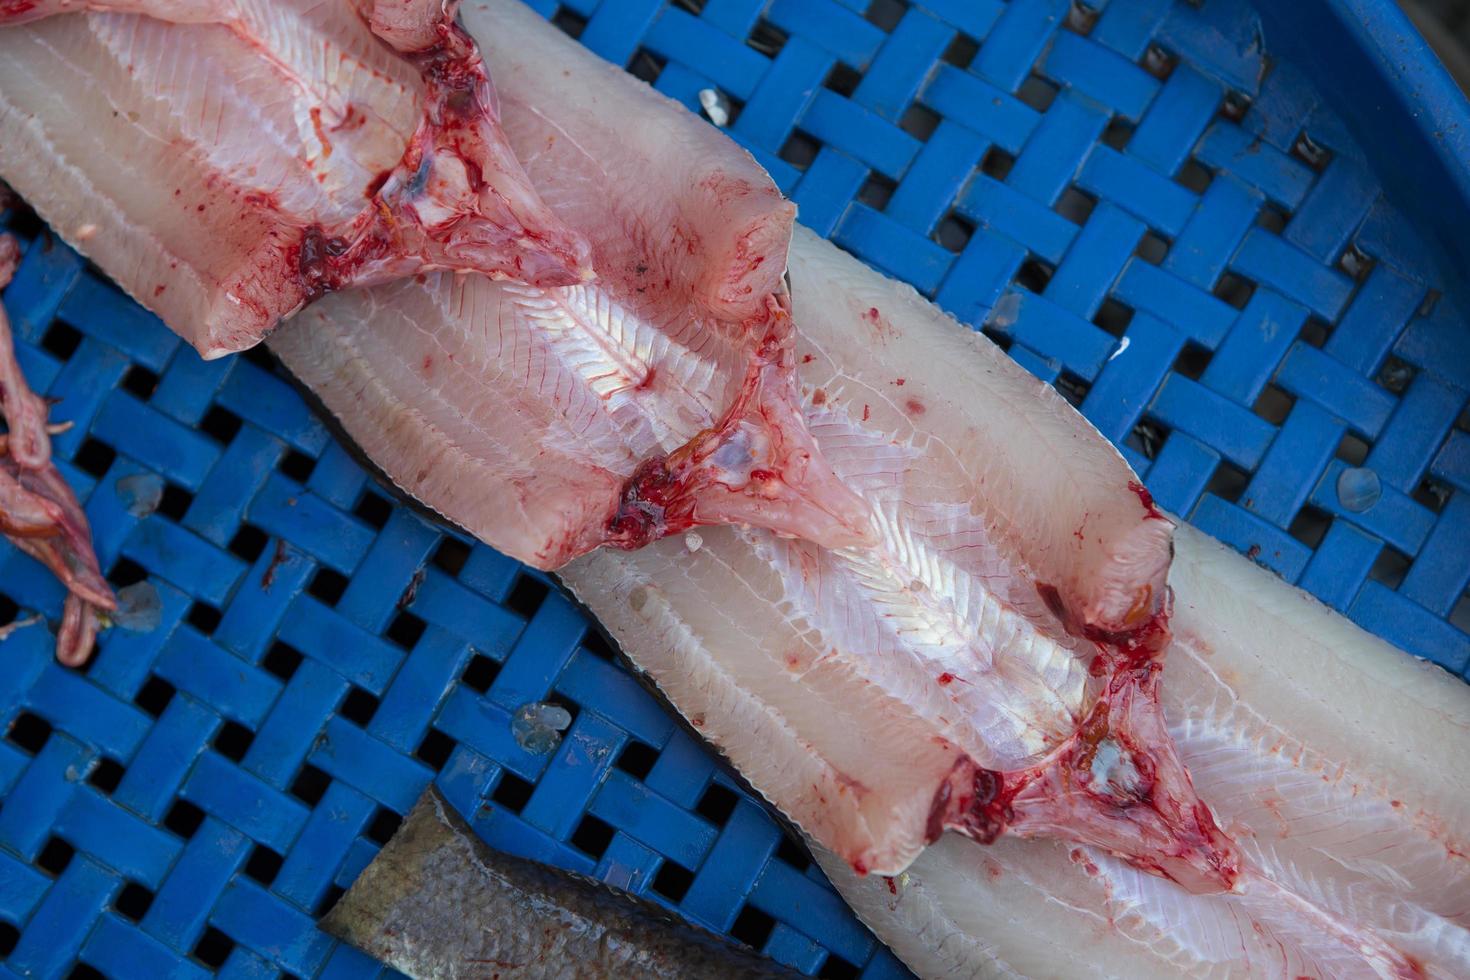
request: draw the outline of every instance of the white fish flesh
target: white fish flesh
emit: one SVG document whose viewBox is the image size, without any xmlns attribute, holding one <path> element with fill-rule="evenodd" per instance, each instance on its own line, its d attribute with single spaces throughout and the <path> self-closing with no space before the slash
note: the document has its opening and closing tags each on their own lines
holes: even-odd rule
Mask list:
<svg viewBox="0 0 1470 980">
<path fill-rule="evenodd" d="M 948 835 L 896 879 L 858 878 L 829 852 L 819 855 L 825 869 L 855 910 L 922 977 L 1053 976 L 1465 977 L 1470 974 L 1470 858 L 1467 849 L 1470 711 L 1464 683 L 1429 664 L 1416 662 L 1192 528 L 1180 527 L 1171 581 L 1176 591 L 1175 636 L 1164 673 L 1164 700 L 1173 735 L 1198 787 L 1260 875 L 1232 894 L 1187 896 L 1095 850 L 1048 842 L 1004 840 L 987 849 Z"/>
<path fill-rule="evenodd" d="M 353 3 L 298 0 L 121 0 L 0 5 L 0 37 L 0 171 L 57 231 L 209 357 L 252 346 L 280 320 L 323 292 L 438 269 L 473 271 L 539 284 L 578 282 L 589 276 L 585 243 L 539 201 L 499 131 L 493 88 L 472 45 L 452 21 L 453 7 L 436 0 L 381 2 L 359 11 Z M 412 24 L 433 11 L 435 30 Z"/>
</svg>

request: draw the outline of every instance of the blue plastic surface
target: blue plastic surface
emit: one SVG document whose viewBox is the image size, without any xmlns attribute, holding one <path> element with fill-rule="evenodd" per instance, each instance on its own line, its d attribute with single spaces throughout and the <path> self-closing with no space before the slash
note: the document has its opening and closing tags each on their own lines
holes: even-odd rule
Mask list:
<svg viewBox="0 0 1470 980">
<path fill-rule="evenodd" d="M 813 974 L 903 976 L 768 815 L 615 664 L 580 614 L 545 580 L 481 546 L 471 548 L 386 499 L 261 356 L 204 363 L 60 244 L 32 242 L 6 299 L 28 376 L 77 427 L 56 440 L 64 471 L 86 503 L 103 565 L 121 585 L 146 575 L 163 597 L 163 625 L 148 634 L 111 630 L 86 673 L 57 668 L 41 628 L 20 629 L 0 646 L 0 975 L 65 976 L 79 961 L 111 976 L 375 976 L 376 964 L 315 931 L 312 917 L 362 869 L 425 784 L 434 779 L 493 844 L 624 883 Z M 915 6 L 868 0 L 578 0 L 538 7 L 589 46 L 694 107 L 700 88 L 717 87 L 733 100 L 731 129 L 800 205 L 802 221 L 881 268 L 910 281 L 1059 388 L 1126 452 L 1160 501 L 1394 642 L 1463 674 L 1470 662 L 1465 591 L 1470 575 L 1470 332 L 1437 274 L 1449 256 L 1441 222 L 1413 224 L 1379 191 L 1382 183 L 1417 216 L 1429 191 L 1403 185 L 1424 145 L 1413 122 L 1378 110 L 1344 124 L 1310 74 L 1322 65 L 1284 57 L 1240 1 L 931 0 Z M 29 609 L 57 618 L 62 593 L 32 562 L 0 544 L 0 621 Z M 570 735 L 550 758 L 517 747 L 508 720 L 518 704 L 548 696 L 575 709 Z M 1383 4 L 1321 0 L 1349 40 L 1378 32 L 1358 61 L 1369 72 L 1401 25 Z M 1397 72 L 1360 82 L 1408 103 L 1439 77 L 1411 38 Z M 161 511 L 141 519 L 127 514 L 117 481 L 151 471 L 168 482 Z M 1380 499 L 1360 512 L 1338 500 L 1340 472 L 1362 465 L 1379 476 Z M 1464 160 L 1440 156 L 1433 194 L 1464 188 Z M 1426 120 L 1464 116 L 1440 91 Z"/>
</svg>

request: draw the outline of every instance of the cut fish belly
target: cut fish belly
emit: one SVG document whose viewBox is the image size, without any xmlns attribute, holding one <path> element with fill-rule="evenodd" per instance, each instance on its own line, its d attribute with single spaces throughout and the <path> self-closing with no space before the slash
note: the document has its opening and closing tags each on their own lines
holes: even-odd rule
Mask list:
<svg viewBox="0 0 1470 980">
<path fill-rule="evenodd" d="M 429 50 L 396 51 L 375 35 L 352 4 L 239 0 L 182 6 L 166 3 L 89 3 L 87 9 L 144 10 L 63 15 L 0 30 L 0 170 L 51 225 L 208 357 L 251 346 L 278 322 L 323 292 L 444 267 L 543 284 L 578 282 L 588 277 L 586 242 L 559 222 L 536 197 L 499 130 L 493 91 L 472 47 L 439 0 L 416 0 L 440 14 L 439 43 Z M 0 11 L 0 23 L 77 8 L 66 3 Z"/>
<path fill-rule="evenodd" d="M 1180 528 L 1171 580 L 1178 596 L 1164 688 L 1171 730 L 1199 788 L 1255 869 L 1236 894 L 1188 896 L 1097 851 L 1050 842 L 1005 840 L 985 849 L 952 835 L 941 840 L 893 882 L 857 878 L 830 852 L 819 857 L 843 895 L 908 964 L 924 977 L 1049 976 L 1463 977 L 1470 974 L 1470 872 L 1465 827 L 1470 824 L 1470 764 L 1464 751 L 1470 731 L 1470 696 L 1463 683 L 1430 664 L 1414 661 L 1197 531 Z"/>
<path fill-rule="evenodd" d="M 749 156 L 665 98 L 563 39 L 518 4 L 466 9 L 466 24 L 478 31 L 498 78 L 505 130 L 542 200 L 589 241 L 596 281 L 553 289 L 446 275 L 327 296 L 272 339 L 273 350 L 312 388 L 374 460 L 406 491 L 506 553 L 542 568 L 553 568 L 601 544 L 630 548 L 695 526 L 739 522 L 833 545 L 862 544 L 873 534 L 865 505 L 826 465 L 807 430 L 796 392 L 794 338 L 782 280 L 794 210 Z M 575 91 L 580 96 L 553 113 L 541 108 L 546 99 Z"/>
</svg>

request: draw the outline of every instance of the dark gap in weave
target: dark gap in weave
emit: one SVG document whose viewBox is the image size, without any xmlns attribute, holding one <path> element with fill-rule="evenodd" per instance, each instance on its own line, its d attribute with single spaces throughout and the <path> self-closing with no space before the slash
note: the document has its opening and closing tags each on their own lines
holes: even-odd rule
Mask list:
<svg viewBox="0 0 1470 980">
<path fill-rule="evenodd" d="M 45 843 L 36 860 L 36 866 L 53 877 L 59 877 L 66 869 L 75 855 L 75 848 L 62 838 L 52 835 Z"/>
<path fill-rule="evenodd" d="M 1177 66 L 1179 60 L 1177 55 L 1155 42 L 1149 44 L 1144 53 L 1141 65 L 1150 75 L 1162 81 L 1168 79 Z"/>
<path fill-rule="evenodd" d="M 1220 460 L 1205 488 L 1205 493 L 1213 495 L 1222 500 L 1232 503 L 1239 502 L 1242 495 L 1250 480 L 1249 474 L 1227 461 Z"/>
<path fill-rule="evenodd" d="M 227 546 L 227 550 L 248 563 L 253 563 L 264 551 L 269 541 L 268 537 L 261 529 L 250 524 L 242 524 Z"/>
<path fill-rule="evenodd" d="M 1004 181 L 1011 171 L 1015 162 L 1016 157 L 999 146 L 992 146 L 982 158 L 980 168 L 982 173 L 999 181 Z"/>
<path fill-rule="evenodd" d="M 293 796 L 310 807 L 315 807 L 320 801 L 329 787 L 331 779 L 325 772 L 309 763 L 305 763 L 292 782 L 288 790 Z"/>
<path fill-rule="evenodd" d="M 148 576 L 147 571 L 140 565 L 128 558 L 119 558 L 112 567 L 107 576 L 107 580 L 117 589 L 122 589 L 146 580 Z"/>
<path fill-rule="evenodd" d="M 380 704 L 379 699 L 369 692 L 353 685 L 343 699 L 338 709 L 338 714 L 359 727 L 367 727 Z"/>
<path fill-rule="evenodd" d="M 881 211 L 885 209 L 897 187 L 896 182 L 883 175 L 876 172 L 871 172 L 860 189 L 857 196 L 858 201 L 876 210 Z"/>
<path fill-rule="evenodd" d="M 169 682 L 155 675 L 150 675 L 148 679 L 137 692 L 133 699 L 135 705 L 154 718 L 160 717 L 176 693 L 175 687 Z"/>
<path fill-rule="evenodd" d="M 213 748 L 226 758 L 236 762 L 242 761 L 253 741 L 254 735 L 249 729 L 234 721 L 226 721 L 211 743 Z"/>
<path fill-rule="evenodd" d="M 277 362 L 265 344 L 258 344 L 239 352 L 236 356 L 271 374 L 279 374 Z"/>
<path fill-rule="evenodd" d="M 191 952 L 191 956 L 202 964 L 216 970 L 223 966 L 236 945 L 233 940 L 213 926 L 208 926 Z"/>
<path fill-rule="evenodd" d="M 244 869 L 245 875 L 263 886 L 268 887 L 272 884 L 278 875 L 283 863 L 283 856 L 262 844 L 256 844 L 251 852 Z"/>
<path fill-rule="evenodd" d="M 747 904 L 742 909 L 730 928 L 730 935 L 737 941 L 757 950 L 763 949 L 776 925 L 775 919 L 752 905 Z"/>
<path fill-rule="evenodd" d="M 1232 272 L 1224 272 L 1216 284 L 1212 292 L 1218 298 L 1237 310 L 1244 309 L 1253 295 L 1257 284 Z"/>
<path fill-rule="evenodd" d="M 324 917 L 346 893 L 346 889 L 334 883 L 327 888 L 322 898 L 317 904 L 313 911 L 313 915 L 318 919 Z"/>
<path fill-rule="evenodd" d="M 862 79 L 861 73 L 847 64 L 839 61 L 831 68 L 824 81 L 824 87 L 833 92 L 844 97 L 850 97 L 853 93 Z"/>
<path fill-rule="evenodd" d="M 55 320 L 43 335 L 41 345 L 44 350 L 61 360 L 68 360 L 75 353 L 83 338 L 82 333 L 63 321 Z"/>
<path fill-rule="evenodd" d="M 922 142 L 927 142 L 937 128 L 941 120 L 941 116 L 916 101 L 906 109 L 899 121 L 900 129 Z"/>
<path fill-rule="evenodd" d="M 0 919 L 0 961 L 9 956 L 18 943 L 21 934 L 17 927 L 7 921 Z"/>
<path fill-rule="evenodd" d="M 1278 235 L 1282 233 L 1286 227 L 1289 220 L 1289 214 L 1275 204 L 1265 203 L 1259 209 L 1255 223 L 1259 227 Z"/>
<path fill-rule="evenodd" d="M 366 832 L 366 836 L 371 840 L 380 845 L 386 845 L 402 824 L 403 816 L 385 807 L 378 807 Z"/>
<path fill-rule="evenodd" d="M 0 627 L 7 625 L 15 620 L 19 616 L 20 608 L 12 599 L 0 592 Z"/>
<path fill-rule="evenodd" d="M 1063 371 L 1058 376 L 1054 386 L 1074 408 L 1080 407 L 1090 388 L 1090 384 L 1079 376 L 1067 371 Z"/>
<path fill-rule="evenodd" d="M 154 893 L 139 883 L 129 880 L 113 901 L 113 908 L 123 917 L 135 923 L 139 922 L 146 914 L 154 899 Z"/>
<path fill-rule="evenodd" d="M 574 39 L 580 38 L 588 22 L 587 18 L 567 7 L 562 6 L 552 18 L 552 23 L 568 36 Z"/>
<path fill-rule="evenodd" d="M 966 247 L 976 231 L 976 225 L 957 212 L 951 211 L 936 227 L 932 238 L 942 247 L 953 253 L 959 253 Z"/>
<path fill-rule="evenodd" d="M 426 621 L 407 610 L 398 612 L 383 635 L 405 651 L 411 651 L 427 629 Z"/>
<path fill-rule="evenodd" d="M 1249 111 L 1253 101 L 1249 95 L 1241 91 L 1233 89 L 1227 92 L 1220 105 L 1218 112 L 1220 116 L 1235 123 L 1239 123 Z"/>
<path fill-rule="evenodd" d="M 651 882 L 651 889 L 674 904 L 678 904 L 685 897 L 695 878 L 692 872 L 670 859 L 664 859 L 658 872 Z"/>
<path fill-rule="evenodd" d="M 171 482 L 165 482 L 162 496 L 156 512 L 168 518 L 176 523 L 182 521 L 194 499 L 193 494 L 178 485 Z"/>
<path fill-rule="evenodd" d="M 125 771 L 124 767 L 116 760 L 109 757 L 101 757 L 93 767 L 87 778 L 87 783 L 97 789 L 105 795 L 111 795 L 116 789 L 120 783 Z"/>
<path fill-rule="evenodd" d="M 599 659 L 612 663 L 616 663 L 617 651 L 600 629 L 589 629 L 583 639 L 581 646 L 588 652 Z"/>
<path fill-rule="evenodd" d="M 492 801 L 511 813 L 519 814 L 528 803 L 534 790 L 534 784 L 507 770 L 502 772 L 500 779 L 491 797 Z"/>
<path fill-rule="evenodd" d="M 1361 249 L 1356 242 L 1352 242 L 1344 249 L 1337 262 L 1337 268 L 1359 285 L 1366 281 L 1376 264 L 1376 260 Z"/>
<path fill-rule="evenodd" d="M 1191 157 L 1182 166 L 1174 178 L 1176 183 L 1197 194 L 1203 194 L 1213 182 L 1214 177 L 1213 172 Z"/>
<path fill-rule="evenodd" d="M 1389 355 L 1375 377 L 1376 382 L 1387 391 L 1397 395 L 1404 393 L 1417 374 L 1417 369 L 1412 365 L 1394 355 Z"/>
<path fill-rule="evenodd" d="M 471 547 L 454 536 L 445 536 L 437 547 L 431 559 L 432 564 L 452 577 L 457 577 L 463 569 L 471 553 Z"/>
<path fill-rule="evenodd" d="M 659 751 L 637 740 L 631 740 L 619 755 L 614 764 L 616 768 L 641 781 L 646 779 L 659 758 Z"/>
<path fill-rule="evenodd" d="M 1353 467 L 1363 466 L 1371 446 L 1366 441 L 1353 432 L 1347 432 L 1342 436 L 1333 456 Z"/>
<path fill-rule="evenodd" d="M 734 792 L 717 782 L 711 782 L 696 804 L 695 811 L 717 827 L 724 827 L 733 813 L 739 798 Z"/>
<path fill-rule="evenodd" d="M 1003 352 L 1008 352 L 1013 344 L 1012 338 L 1003 330 L 987 324 L 981 328 L 980 332 Z"/>
<path fill-rule="evenodd" d="M 1040 294 L 1044 291 L 1054 272 L 1054 268 L 1051 264 L 1033 256 L 1023 263 L 1019 269 L 1014 279 L 1017 284 L 1034 293 Z"/>
<path fill-rule="evenodd" d="M 29 712 L 21 712 L 8 727 L 5 739 L 31 756 L 38 755 L 52 734 L 53 729 L 50 723 L 39 716 Z"/>
<path fill-rule="evenodd" d="M 1022 102 L 1038 112 L 1043 113 L 1049 109 L 1054 101 L 1059 91 L 1059 86 L 1043 77 L 1033 73 L 1022 83 L 1015 96 Z"/>
<path fill-rule="evenodd" d="M 1156 420 L 1145 417 L 1134 425 L 1124 444 L 1151 460 L 1157 457 L 1169 432 L 1166 426 Z"/>
<path fill-rule="evenodd" d="M 348 578 L 333 569 L 322 567 L 314 573 L 307 587 L 307 593 L 330 607 L 334 607 L 341 599 L 349 583 Z"/>
<path fill-rule="evenodd" d="M 1066 187 L 1053 207 L 1054 212 L 1079 226 L 1085 225 L 1097 205 L 1097 200 L 1091 195 L 1074 186 Z"/>
<path fill-rule="evenodd" d="M 1461 596 L 1452 609 L 1448 618 L 1451 625 L 1463 632 L 1470 633 L 1470 591 Z"/>
<path fill-rule="evenodd" d="M 505 606 L 526 620 L 530 620 L 541 607 L 549 593 L 549 586 L 544 582 L 528 574 L 521 574 L 517 579 L 511 591 L 504 601 Z"/>
<path fill-rule="evenodd" d="M 66 980 L 110 980 L 107 976 L 95 967 L 85 962 L 77 962 L 66 976 Z"/>
<path fill-rule="evenodd" d="M 1332 518 L 1330 514 L 1308 504 L 1301 509 L 1288 527 L 1288 533 L 1294 538 L 1313 550 L 1319 546 L 1331 524 Z"/>
<path fill-rule="evenodd" d="M 778 843 L 775 853 L 776 857 L 798 872 L 804 872 L 813 862 L 807 847 L 795 837 L 790 831 L 783 828 L 782 835 Z"/>
<path fill-rule="evenodd" d="M 1192 380 L 1199 380 L 1210 362 L 1212 355 L 1210 351 L 1203 346 L 1192 343 L 1186 343 L 1176 358 L 1172 366 L 1174 372 Z"/>
<path fill-rule="evenodd" d="M 759 18 L 746 40 L 748 46 L 760 53 L 773 58 L 780 52 L 790 38 L 786 33 L 764 18 Z"/>
<path fill-rule="evenodd" d="M 629 73 L 651 85 L 655 83 L 667 63 L 666 59 L 660 57 L 646 48 L 640 47 L 633 55 L 626 67 Z"/>
<path fill-rule="evenodd" d="M 1431 287 L 1426 293 L 1416 314 L 1418 317 L 1425 318 L 1432 316 L 1442 295 L 1441 291 Z"/>
<path fill-rule="evenodd" d="M 199 423 L 199 429 L 220 444 L 229 445 L 238 434 L 243 424 L 239 416 L 219 406 L 212 406 Z"/>
<path fill-rule="evenodd" d="M 1299 335 L 1302 340 L 1313 347 L 1322 348 L 1331 333 L 1332 327 L 1320 318 L 1313 316 L 1308 318 L 1301 330 Z"/>
<path fill-rule="evenodd" d="M 1147 263 L 1157 266 L 1161 264 L 1168 254 L 1171 243 L 1168 239 L 1151 230 L 1146 232 L 1140 239 L 1134 250 L 1134 254 Z"/>
<path fill-rule="evenodd" d="M 799 130 L 794 130 L 780 149 L 778 155 L 781 159 L 799 170 L 804 171 L 811 165 L 820 149 L 820 143 L 808 135 Z"/>
<path fill-rule="evenodd" d="M 200 808 L 186 800 L 176 800 L 164 816 L 163 827 L 185 840 L 191 839 L 197 832 L 206 815 Z"/>
<path fill-rule="evenodd" d="M 835 953 L 829 952 L 821 968 L 817 974 L 818 980 L 856 980 L 861 974 L 859 967 Z"/>
<path fill-rule="evenodd" d="M 160 379 L 158 375 L 142 365 L 133 364 L 126 372 L 122 380 L 121 385 L 124 389 L 143 401 L 148 401 L 156 390 Z"/>
<path fill-rule="evenodd" d="M 682 9 L 691 14 L 698 16 L 703 12 L 705 5 L 705 0 L 672 0 L 672 6 Z"/>
<path fill-rule="evenodd" d="M 1411 496 L 1418 503 L 1437 515 L 1441 512 L 1454 491 L 1449 485 L 1430 475 L 1426 475 L 1415 488 Z"/>
<path fill-rule="evenodd" d="M 316 460 L 305 454 L 295 450 L 287 452 L 278 464 L 277 468 L 283 475 L 296 482 L 303 485 L 308 481 L 316 466 Z"/>
<path fill-rule="evenodd" d="M 1295 398 L 1283 389 L 1273 384 L 1268 384 L 1257 398 L 1253 405 L 1253 411 L 1257 416 L 1274 425 L 1278 426 L 1284 423 L 1295 403 Z"/>
<path fill-rule="evenodd" d="M 115 450 L 96 439 L 89 436 L 82 443 L 73 457 L 73 464 L 92 477 L 100 479 L 106 474 L 117 456 Z"/>
<path fill-rule="evenodd" d="M 1334 157 L 1330 149 L 1317 142 L 1303 129 L 1296 137 L 1290 150 L 1291 155 L 1318 173 L 1323 172 Z"/>
<path fill-rule="evenodd" d="M 211 635 L 218 627 L 222 620 L 221 611 L 209 604 L 202 601 L 196 601 L 191 606 L 186 616 L 187 622 L 205 636 Z"/>
<path fill-rule="evenodd" d="M 574 723 L 581 711 L 581 706 L 575 701 L 560 692 L 553 691 L 543 699 L 544 703 L 552 704 L 563 708 L 569 714 L 569 725 Z"/>
<path fill-rule="evenodd" d="M 364 490 L 352 513 L 375 530 L 380 530 L 386 525 L 392 514 L 392 505 L 378 493 Z"/>
<path fill-rule="evenodd" d="M 452 754 L 457 744 L 452 738 L 436 728 L 431 727 L 414 752 L 415 757 L 429 766 L 436 772 L 442 771 Z"/>
<path fill-rule="evenodd" d="M 1412 563 L 1412 559 L 1391 546 L 1384 544 L 1369 571 L 1368 578 L 1391 589 L 1398 590 Z"/>
<path fill-rule="evenodd" d="M 1115 150 L 1121 151 L 1126 147 L 1136 129 L 1135 125 L 1126 118 L 1119 116 L 1114 116 L 1105 128 L 1101 138 L 1103 144 Z"/>
<path fill-rule="evenodd" d="M 615 833 L 614 828 L 597 817 L 586 813 L 581 819 L 569 839 L 569 843 L 595 860 L 601 858 L 611 844 Z"/>
<path fill-rule="evenodd" d="M 304 658 L 303 654 L 295 648 L 281 641 L 277 640 L 270 646 L 260 664 L 271 674 L 284 682 L 289 681 L 294 675 Z"/>
<path fill-rule="evenodd" d="M 956 35 L 941 55 L 941 61 L 960 69 L 965 69 L 972 63 L 979 50 L 979 44 L 967 35 L 961 33 Z"/>
<path fill-rule="evenodd" d="M 1089 36 L 1102 12 L 1099 8 L 1079 0 L 1072 0 L 1063 22 L 1064 27 L 1082 36 Z"/>
<path fill-rule="evenodd" d="M 500 665 L 485 655 L 475 653 L 460 678 L 468 687 L 482 694 L 487 692 L 500 671 Z"/>
<path fill-rule="evenodd" d="M 906 10 L 906 5 L 898 0 L 872 0 L 865 14 L 867 20 L 885 32 L 891 33 L 901 20 Z"/>
<path fill-rule="evenodd" d="M 1092 319 L 1093 324 L 1113 336 L 1119 338 L 1123 337 L 1134 315 L 1134 311 L 1129 307 L 1110 297 L 1105 299 Z"/>
</svg>

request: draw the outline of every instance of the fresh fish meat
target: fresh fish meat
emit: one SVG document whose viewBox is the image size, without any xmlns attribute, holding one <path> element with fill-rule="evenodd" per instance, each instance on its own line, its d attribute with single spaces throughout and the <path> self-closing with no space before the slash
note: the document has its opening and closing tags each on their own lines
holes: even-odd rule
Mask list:
<svg viewBox="0 0 1470 980">
<path fill-rule="evenodd" d="M 508 980 L 686 980 L 779 980 L 801 975 L 674 917 L 656 905 L 592 879 L 496 851 L 483 842 L 432 784 L 387 844 L 321 922 L 322 928 L 419 980 L 480 980 L 492 976 Z"/>
<path fill-rule="evenodd" d="M 0 57 L 0 171 L 63 238 L 97 261 L 121 286 L 209 357 L 250 347 L 285 317 L 325 292 L 444 268 L 539 284 L 579 282 L 590 276 L 585 241 L 556 219 L 535 194 L 500 133 L 493 88 L 474 47 L 453 21 L 454 5 L 435 0 L 317 3 L 310 0 L 242 0 L 71 2 L 0 5 Z"/>
<path fill-rule="evenodd" d="M 101 573 L 92 546 L 89 526 L 82 508 L 51 458 L 50 435 L 68 427 L 49 424 L 47 403 L 31 391 L 16 359 L 10 325 L 5 310 L 0 306 L 0 416 L 8 430 L 0 435 L 0 533 L 19 549 L 49 568 L 68 590 L 57 635 L 57 658 L 66 665 L 80 665 L 91 653 L 101 614 L 116 608 L 116 599 Z M 19 245 L 13 236 L 0 235 L 0 290 L 9 284 L 19 257 Z"/>
<path fill-rule="evenodd" d="M 1464 684 L 1432 665 L 1413 660 L 1190 527 L 1179 528 L 1171 582 L 1178 596 L 1163 692 L 1171 731 L 1199 789 L 1261 875 L 1230 895 L 1186 896 L 1092 848 L 1007 839 L 983 849 L 952 835 L 940 840 L 896 879 L 858 878 L 829 852 L 818 858 L 846 899 L 902 959 L 924 977 L 1087 976 L 1461 977 L 1470 975 L 1470 860 L 1467 856 L 1470 706 Z"/>
</svg>

